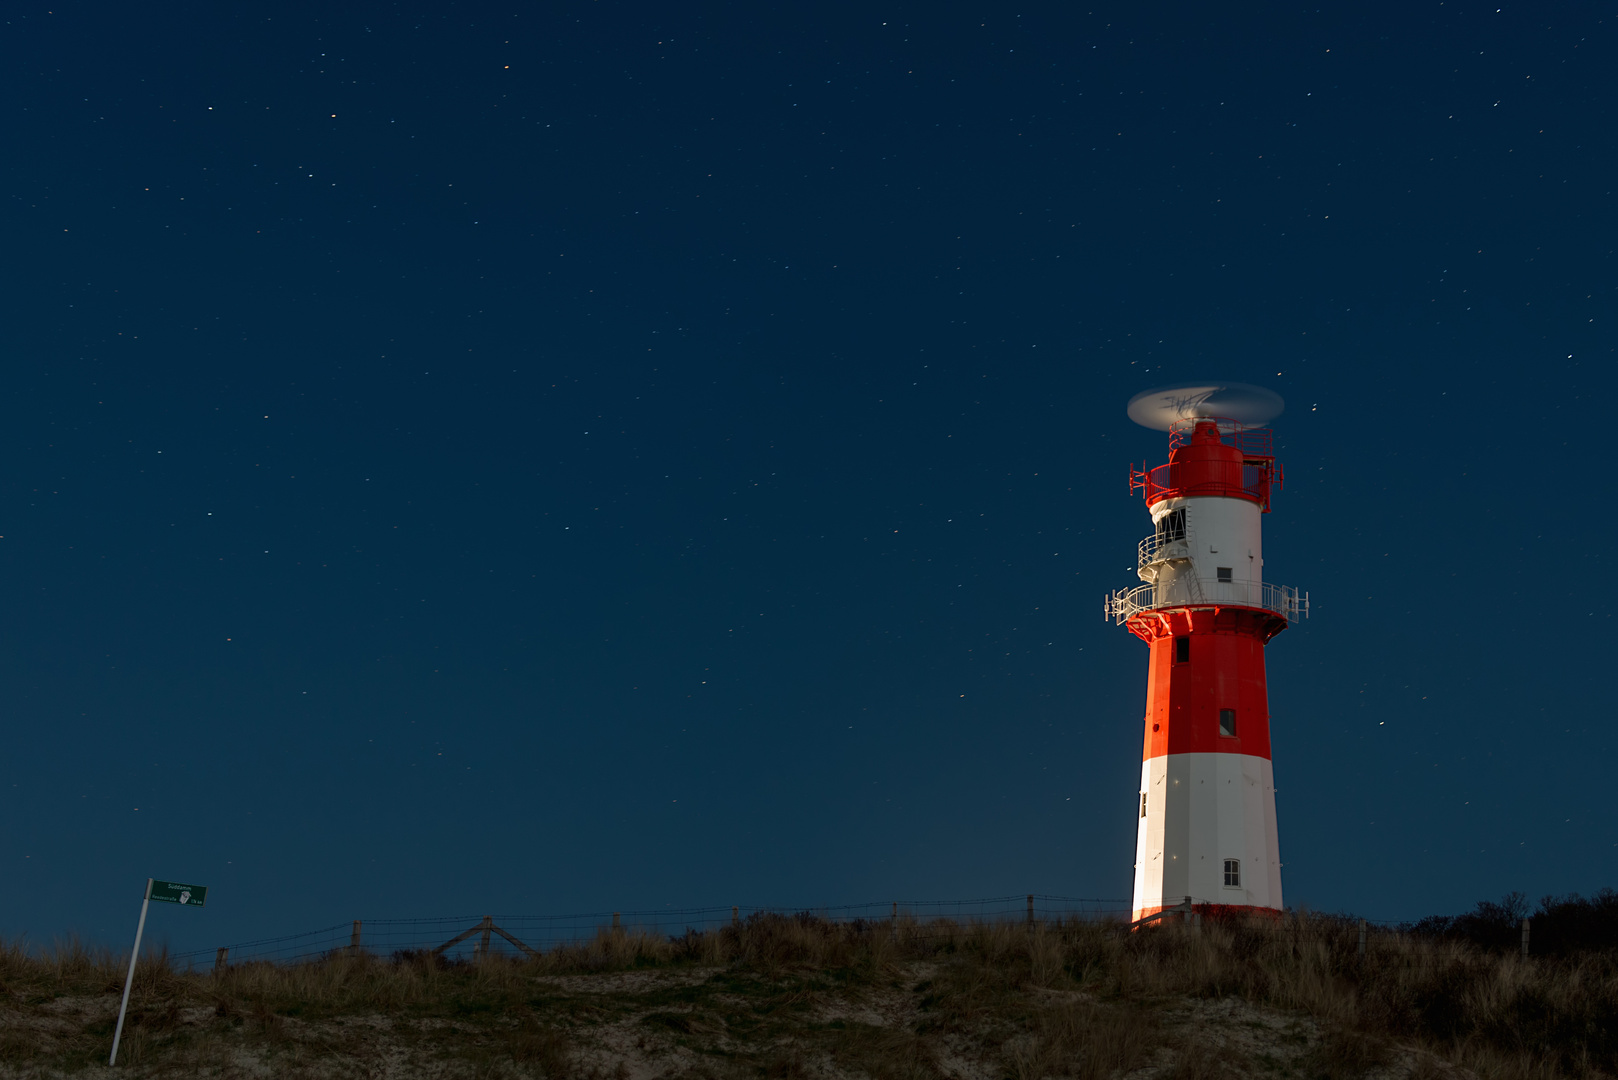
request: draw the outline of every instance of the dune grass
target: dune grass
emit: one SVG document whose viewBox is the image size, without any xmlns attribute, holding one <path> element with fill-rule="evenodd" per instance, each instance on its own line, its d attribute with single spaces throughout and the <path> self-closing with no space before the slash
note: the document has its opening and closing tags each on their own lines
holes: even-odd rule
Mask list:
<svg viewBox="0 0 1618 1080">
<path fill-rule="evenodd" d="M 619 1076 L 928 1078 L 957 1075 L 1102 1078 L 1127 1074 L 1183 1077 L 1253 1076 L 1475 1075 L 1503 1080 L 1618 1076 L 1618 957 L 1610 951 L 1539 958 L 1487 952 L 1471 944 L 1374 933 L 1362 962 L 1354 922 L 1324 917 L 1163 925 L 1134 932 L 1097 923 L 983 924 L 946 921 L 836 924 L 810 916 L 762 914 L 722 930 L 672 938 L 604 929 L 593 939 L 530 958 L 494 956 L 451 964 L 428 954 L 340 956 L 299 964 L 244 963 L 216 972 L 178 972 L 159 955 L 139 966 L 118 1071 L 137 1076 Z M 104 1070 L 125 960 L 69 942 L 45 951 L 0 947 L 0 1074 L 93 1075 Z"/>
</svg>

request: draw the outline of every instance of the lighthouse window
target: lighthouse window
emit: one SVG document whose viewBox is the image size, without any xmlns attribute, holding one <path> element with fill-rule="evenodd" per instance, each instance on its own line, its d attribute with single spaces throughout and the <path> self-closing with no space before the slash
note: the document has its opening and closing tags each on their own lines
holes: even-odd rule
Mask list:
<svg viewBox="0 0 1618 1080">
<path fill-rule="evenodd" d="M 1175 639 L 1175 663 L 1188 663 L 1190 659 L 1190 648 L 1191 642 L 1189 636 L 1182 636 Z"/>
<path fill-rule="evenodd" d="M 1144 819 L 1147 815 L 1147 793 L 1142 791 L 1140 802 L 1140 817 Z"/>
<path fill-rule="evenodd" d="M 1217 582 L 1226 583 L 1232 582 L 1233 578 L 1233 569 L 1228 567 L 1216 567 Z"/>
<path fill-rule="evenodd" d="M 1224 864 L 1224 886 L 1229 887 L 1240 887 L 1241 883 L 1240 876 L 1240 861 L 1235 859 L 1225 859 Z"/>
<path fill-rule="evenodd" d="M 1234 709 L 1220 709 L 1219 714 L 1220 735 L 1227 737 L 1236 737 L 1236 713 Z"/>
<path fill-rule="evenodd" d="M 1185 522 L 1185 509 L 1171 510 L 1158 520 L 1156 524 L 1156 538 L 1161 543 L 1186 539 Z"/>
</svg>

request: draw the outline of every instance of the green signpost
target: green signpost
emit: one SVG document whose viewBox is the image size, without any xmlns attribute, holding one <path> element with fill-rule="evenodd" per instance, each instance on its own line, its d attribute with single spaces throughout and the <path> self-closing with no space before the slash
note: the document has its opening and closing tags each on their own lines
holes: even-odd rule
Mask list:
<svg viewBox="0 0 1618 1080">
<path fill-rule="evenodd" d="M 198 907 L 203 907 L 207 890 L 205 886 L 165 881 L 153 880 L 149 899 Z"/>
<path fill-rule="evenodd" d="M 202 907 L 207 893 L 206 886 L 148 879 L 139 918 L 135 940 L 115 1030 L 114 1041 L 109 1059 L 109 1067 L 115 1064 L 145 922 L 150 901 L 156 900 L 194 907 Z"/>
</svg>

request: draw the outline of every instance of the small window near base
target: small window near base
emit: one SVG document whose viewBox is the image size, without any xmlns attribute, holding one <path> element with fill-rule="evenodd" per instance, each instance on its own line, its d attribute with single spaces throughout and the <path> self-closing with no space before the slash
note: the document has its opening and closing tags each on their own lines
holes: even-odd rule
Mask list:
<svg viewBox="0 0 1618 1080">
<path fill-rule="evenodd" d="M 1147 792 L 1142 792 L 1140 796 L 1140 817 L 1144 819 L 1147 815 Z"/>
<path fill-rule="evenodd" d="M 1224 886 L 1229 887 L 1241 887 L 1240 861 L 1235 859 L 1225 859 L 1224 864 Z"/>
<path fill-rule="evenodd" d="M 1221 583 L 1229 583 L 1233 581 L 1233 569 L 1228 567 L 1216 567 L 1217 581 Z"/>
<path fill-rule="evenodd" d="M 1191 642 L 1189 636 L 1183 636 L 1175 639 L 1175 663 L 1188 663 L 1190 659 L 1190 650 Z"/>
<path fill-rule="evenodd" d="M 1220 735 L 1227 737 L 1236 737 L 1236 712 L 1232 709 L 1221 709 L 1219 713 Z"/>
</svg>

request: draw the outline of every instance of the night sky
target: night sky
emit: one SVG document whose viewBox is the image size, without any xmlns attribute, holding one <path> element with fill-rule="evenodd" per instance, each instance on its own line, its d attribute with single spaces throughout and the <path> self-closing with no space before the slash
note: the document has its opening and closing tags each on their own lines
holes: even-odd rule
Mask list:
<svg viewBox="0 0 1618 1080">
<path fill-rule="evenodd" d="M 5 739 L 2 933 L 126 943 L 149 874 L 211 885 L 205 912 L 153 921 L 157 938 L 195 948 L 362 918 L 1048 894 L 1130 897 L 1147 649 L 1101 616 L 1107 591 L 1134 584 L 1134 545 L 1151 527 L 1126 466 L 1166 460 L 1166 440 L 1123 414 L 1137 390 L 1192 378 L 1256 382 L 1287 398 L 1274 430 L 1287 482 L 1266 522 L 1267 579 L 1308 590 L 1314 613 L 1267 649 L 1286 902 L 1389 919 L 1618 884 L 1618 824 L 1612 808 L 1613 484 L 1617 14 L 1597 4 L 1032 5 L 566 3 L 10 5 L 0 58 L 4 391 L 0 398 L 0 701 Z"/>
</svg>

